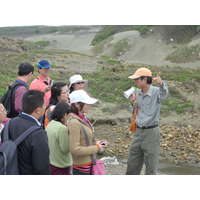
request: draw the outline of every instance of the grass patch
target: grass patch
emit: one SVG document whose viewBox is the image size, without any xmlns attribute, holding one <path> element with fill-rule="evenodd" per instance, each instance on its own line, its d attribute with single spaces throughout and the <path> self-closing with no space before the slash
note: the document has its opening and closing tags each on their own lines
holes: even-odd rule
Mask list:
<svg viewBox="0 0 200 200">
<path fill-rule="evenodd" d="M 185 60 L 186 61 L 190 60 L 190 58 L 191 58 L 197 54 L 199 54 L 200 50 L 200 49 L 199 45 L 197 45 L 189 47 L 185 45 L 186 46 L 183 46 L 175 47 L 175 49 L 172 53 L 168 55 L 166 59 L 171 61 L 174 62 L 181 62 Z"/>
<path fill-rule="evenodd" d="M 183 113 L 185 109 L 185 108 L 189 107 L 193 107 L 193 104 L 189 103 L 183 103 L 185 104 L 178 105 L 175 109 L 177 113 Z"/>
<path fill-rule="evenodd" d="M 21 44 L 25 44 L 28 45 L 30 51 L 36 51 L 49 45 L 50 43 L 50 41 L 41 41 L 33 42 L 29 41 L 25 41 Z"/>
<path fill-rule="evenodd" d="M 112 109 L 112 106 L 105 106 L 107 107 L 103 107 L 102 110 L 104 112 L 106 112 Z"/>
<path fill-rule="evenodd" d="M 161 104 L 165 106 L 163 113 L 168 113 L 169 110 L 173 110 L 175 111 L 179 114 L 184 112 L 185 110 L 185 108 L 191 107 L 195 106 L 191 103 L 186 103 L 181 101 L 180 95 L 175 96 L 173 95 L 174 98 L 171 101 L 169 98 L 165 100 L 165 101 Z M 176 98 L 177 97 L 179 98 Z"/>
<path fill-rule="evenodd" d="M 104 49 L 110 46 L 111 46 L 110 41 L 114 40 L 113 39 L 112 35 L 111 37 L 108 38 L 102 41 L 95 45 L 92 49 L 93 53 L 98 54 L 102 53 Z"/>
<path fill-rule="evenodd" d="M 43 47 L 45 47 L 49 45 L 50 43 L 50 41 L 39 41 L 35 42 L 38 46 Z"/>
<path fill-rule="evenodd" d="M 47 32 L 48 33 L 54 33 L 60 31 L 57 29 L 53 29 Z"/>
<path fill-rule="evenodd" d="M 108 57 L 107 62 L 113 65 L 118 63 L 119 62 L 110 58 L 109 59 Z"/>
<path fill-rule="evenodd" d="M 123 52 L 124 48 L 128 46 L 128 40 L 129 39 L 125 38 L 116 43 L 115 47 L 114 45 L 115 52 L 115 56 L 119 55 Z"/>
<path fill-rule="evenodd" d="M 102 26 L 101 30 L 97 33 L 91 43 L 94 46 L 104 40 L 117 33 L 127 31 L 133 30 L 137 30 L 141 33 L 143 33 L 148 27 L 148 25 L 104 25 L 106 26 Z"/>
</svg>

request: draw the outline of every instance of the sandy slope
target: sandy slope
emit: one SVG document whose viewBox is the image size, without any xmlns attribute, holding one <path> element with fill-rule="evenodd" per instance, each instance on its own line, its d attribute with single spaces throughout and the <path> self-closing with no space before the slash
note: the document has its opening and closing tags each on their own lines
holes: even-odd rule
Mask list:
<svg viewBox="0 0 200 200">
<path fill-rule="evenodd" d="M 159 33 L 153 34 L 149 33 L 145 38 L 140 35 L 138 31 L 129 31 L 125 32 L 119 33 L 113 36 L 113 40 L 109 44 L 115 44 L 119 41 L 125 38 L 128 38 L 130 47 L 124 54 L 119 57 L 128 63 L 135 63 L 141 64 L 163 66 L 167 65 L 171 67 L 176 66 L 188 67 L 192 68 L 196 68 L 200 66 L 200 61 L 196 61 L 195 63 L 180 63 L 176 64 L 166 60 L 165 59 L 173 50 L 174 43 L 171 41 L 166 41 L 162 40 L 162 38 Z M 57 34 L 52 34 L 30 37 L 24 39 L 33 42 L 44 40 L 52 42 L 47 48 L 61 50 L 67 50 L 82 53 L 89 55 L 93 55 L 92 50 L 91 42 L 95 35 L 95 34 L 88 33 L 88 34 L 61 35 Z M 111 56 L 113 49 L 113 45 L 108 45 L 100 55 Z M 200 44 L 200 39 L 192 40 L 189 45 L 193 45 Z"/>
<path fill-rule="evenodd" d="M 92 46 L 90 46 L 91 42 L 95 35 L 96 34 L 80 35 L 63 35 L 51 34 L 47 34 L 49 35 L 45 35 L 30 37 L 24 39 L 26 40 L 34 42 L 45 40 L 43 41 L 49 41 L 52 43 L 47 47 L 50 49 L 64 50 L 73 51 L 86 54 L 91 55 L 90 48 L 91 50 Z"/>
</svg>

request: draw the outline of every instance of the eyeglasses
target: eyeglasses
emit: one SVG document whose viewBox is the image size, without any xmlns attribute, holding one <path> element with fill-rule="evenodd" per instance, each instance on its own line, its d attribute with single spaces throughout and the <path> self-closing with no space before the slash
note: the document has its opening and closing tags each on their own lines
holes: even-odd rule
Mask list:
<svg viewBox="0 0 200 200">
<path fill-rule="evenodd" d="M 4 111 L 0 112 L 0 114 L 3 114 L 8 112 L 8 110 L 4 109 Z"/>
<path fill-rule="evenodd" d="M 75 84 L 84 84 L 84 82 L 78 82 Z"/>
<path fill-rule="evenodd" d="M 69 90 L 65 92 L 60 93 L 62 94 L 66 94 L 69 93 Z"/>
</svg>

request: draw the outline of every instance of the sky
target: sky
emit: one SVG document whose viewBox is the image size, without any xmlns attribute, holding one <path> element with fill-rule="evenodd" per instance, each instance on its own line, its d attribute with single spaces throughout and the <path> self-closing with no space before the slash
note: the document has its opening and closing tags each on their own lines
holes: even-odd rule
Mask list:
<svg viewBox="0 0 200 200">
<path fill-rule="evenodd" d="M 60 0 L 53 1 L 41 0 L 28 1 L 22 0 L 5 0 L 1 2 L 0 23 L 0 27 L 9 26 L 18 26 L 41 25 L 193 25 L 198 24 L 199 14 L 198 6 L 195 6 L 197 1 L 191 0 L 189 4 L 184 2 L 168 0 L 169 1 L 145 0 L 137 2 L 132 0 L 115 1 L 111 0 L 104 0 L 98 1 L 86 0 L 82 1 L 78 0 L 74 1 Z"/>
</svg>

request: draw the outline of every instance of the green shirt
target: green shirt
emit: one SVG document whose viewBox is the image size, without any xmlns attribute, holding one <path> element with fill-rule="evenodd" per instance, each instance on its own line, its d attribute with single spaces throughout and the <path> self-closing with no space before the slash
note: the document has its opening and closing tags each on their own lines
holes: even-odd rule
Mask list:
<svg viewBox="0 0 200 200">
<path fill-rule="evenodd" d="M 68 167 L 72 165 L 72 159 L 69 147 L 68 138 L 68 134 L 67 127 L 60 122 L 53 120 L 51 120 L 51 121 L 45 129 L 47 133 L 49 146 L 50 152 L 50 164 L 56 167 L 60 168 L 64 168 Z"/>
</svg>

